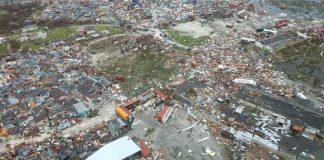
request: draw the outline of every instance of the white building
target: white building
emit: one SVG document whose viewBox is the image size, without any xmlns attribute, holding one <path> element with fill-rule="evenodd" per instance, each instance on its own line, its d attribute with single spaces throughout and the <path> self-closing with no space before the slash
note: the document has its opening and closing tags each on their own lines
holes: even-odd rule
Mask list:
<svg viewBox="0 0 324 160">
<path fill-rule="evenodd" d="M 139 146 L 131 140 L 131 138 L 127 136 L 126 136 L 116 140 L 105 145 L 93 154 L 86 159 L 89 160 L 122 160 L 130 157 L 140 152 L 141 150 Z"/>
</svg>

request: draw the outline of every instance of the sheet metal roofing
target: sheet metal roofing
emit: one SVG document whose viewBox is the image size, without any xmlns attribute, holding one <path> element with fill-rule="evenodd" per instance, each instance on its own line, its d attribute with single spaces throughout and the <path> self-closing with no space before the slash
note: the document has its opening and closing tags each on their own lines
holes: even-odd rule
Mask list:
<svg viewBox="0 0 324 160">
<path fill-rule="evenodd" d="M 87 158 L 87 160 L 121 160 L 133 155 L 141 150 L 139 146 L 131 140 L 131 138 L 127 136 L 125 136 L 105 145 L 96 152 Z"/>
</svg>

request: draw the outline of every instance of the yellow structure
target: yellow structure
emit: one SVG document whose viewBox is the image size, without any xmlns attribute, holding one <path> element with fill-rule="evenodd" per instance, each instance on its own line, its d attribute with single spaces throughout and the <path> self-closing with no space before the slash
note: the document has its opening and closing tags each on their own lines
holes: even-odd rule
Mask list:
<svg viewBox="0 0 324 160">
<path fill-rule="evenodd" d="M 130 116 L 131 116 L 131 113 L 124 107 L 117 106 L 115 109 L 116 114 L 122 119 L 126 121 L 128 121 Z"/>
<path fill-rule="evenodd" d="M 8 135 L 6 128 L 0 128 L 0 137 L 7 137 Z"/>
</svg>

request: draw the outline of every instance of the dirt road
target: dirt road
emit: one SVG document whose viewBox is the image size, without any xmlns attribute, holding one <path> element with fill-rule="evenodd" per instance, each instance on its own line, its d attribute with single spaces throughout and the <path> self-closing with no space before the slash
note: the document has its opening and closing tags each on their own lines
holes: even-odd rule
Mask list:
<svg viewBox="0 0 324 160">
<path fill-rule="evenodd" d="M 71 136 L 91 128 L 95 126 L 97 124 L 101 123 L 101 122 L 110 120 L 113 115 L 115 114 L 114 110 L 115 106 L 115 102 L 107 102 L 102 105 L 102 109 L 99 111 L 99 115 L 95 117 L 91 118 L 85 118 L 80 125 L 76 125 L 66 129 L 62 132 L 65 137 Z M 6 143 L 7 144 L 11 144 L 9 145 L 14 146 L 23 143 L 28 143 L 39 142 L 43 141 L 48 138 L 50 138 L 50 133 L 56 129 L 57 128 L 54 128 L 42 134 L 38 137 L 28 138 L 23 138 L 11 140 Z M 6 149 L 5 144 L 4 144 L 0 146 L 0 153 L 2 153 L 6 151 Z"/>
</svg>

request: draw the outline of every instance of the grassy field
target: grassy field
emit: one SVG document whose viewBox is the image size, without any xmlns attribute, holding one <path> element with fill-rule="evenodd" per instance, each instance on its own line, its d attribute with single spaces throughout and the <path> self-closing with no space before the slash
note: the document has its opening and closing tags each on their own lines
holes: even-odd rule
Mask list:
<svg viewBox="0 0 324 160">
<path fill-rule="evenodd" d="M 32 49 L 38 49 L 43 46 L 40 44 L 44 43 L 48 43 L 57 40 L 63 40 L 68 38 L 74 34 L 77 33 L 77 28 L 65 27 L 59 27 L 61 28 L 56 28 L 47 32 L 47 37 L 44 39 L 39 39 L 32 41 L 27 42 L 22 46 Z M 39 30 L 38 30 L 34 32 L 42 31 L 40 28 Z"/>
<path fill-rule="evenodd" d="M 114 35 L 121 34 L 125 32 L 122 28 L 115 26 L 111 26 L 103 25 L 97 24 L 99 25 L 95 25 L 95 28 L 97 32 L 100 32 L 106 29 L 109 30 L 112 35 Z"/>
<path fill-rule="evenodd" d="M 56 28 L 52 30 L 47 31 L 47 37 L 44 39 L 39 39 L 26 42 L 22 43 L 22 47 L 26 49 L 38 49 L 43 46 L 42 45 L 43 43 L 47 43 L 52 42 L 56 40 L 63 40 L 67 39 L 72 36 L 78 32 L 78 27 L 74 27 L 66 26 L 67 27 L 62 27 Z M 100 32 L 106 29 L 108 29 L 112 35 L 120 34 L 125 32 L 124 30 L 118 27 L 113 26 L 99 25 L 94 25 L 95 28 L 97 32 Z M 38 29 L 33 31 L 31 31 L 31 33 L 35 33 L 44 30 L 41 28 Z"/>
<path fill-rule="evenodd" d="M 47 35 L 47 38 L 42 41 L 44 41 L 48 42 L 61 39 L 65 39 L 76 33 L 77 33 L 77 29 L 76 28 L 66 27 L 59 27 L 61 28 L 56 28 L 52 30 L 49 31 Z"/>
<path fill-rule="evenodd" d="M 109 26 L 108 29 L 112 35 L 115 35 L 124 33 L 125 31 L 121 28 L 114 26 Z"/>
<path fill-rule="evenodd" d="M 73 35 L 77 33 L 77 27 L 59 27 L 61 28 L 56 28 L 52 30 L 48 31 L 47 36 L 47 38 L 43 39 L 36 40 L 35 42 L 42 43 L 50 42 L 55 40 L 66 39 Z M 95 25 L 95 28 L 97 32 L 103 31 L 103 30 L 107 28 L 111 33 L 112 35 L 124 33 L 125 32 L 121 29 L 117 27 L 113 26 L 107 26 L 109 27 L 102 25 Z"/>
<path fill-rule="evenodd" d="M 100 32 L 106 29 L 106 26 L 104 25 L 96 25 L 95 28 L 96 31 L 99 32 Z"/>
<path fill-rule="evenodd" d="M 204 36 L 197 38 L 195 38 L 189 35 L 182 34 L 181 32 L 174 30 L 170 28 L 169 28 L 167 29 L 166 30 L 167 34 L 169 35 L 172 40 L 178 43 L 189 47 L 198 46 L 199 46 L 206 43 L 207 42 L 209 38 L 208 36 Z"/>
<path fill-rule="evenodd" d="M 107 73 L 113 75 L 120 74 L 125 76 L 125 80 L 121 84 L 123 90 L 127 95 L 131 97 L 136 95 L 141 92 L 146 90 L 152 87 L 154 87 L 152 83 L 154 81 L 168 81 L 169 77 L 176 72 L 176 68 L 172 60 L 170 60 L 166 55 L 161 53 L 157 53 L 153 48 L 149 48 L 140 52 L 135 53 L 131 56 L 127 56 L 120 58 L 114 63 L 109 67 L 104 69 Z M 171 67 L 165 67 L 169 65 Z"/>
<path fill-rule="evenodd" d="M 6 53 L 7 49 L 7 45 L 3 44 L 1 44 L 0 47 L 0 56 Z"/>
<path fill-rule="evenodd" d="M 24 42 L 20 45 L 22 45 L 23 50 L 28 49 L 36 50 L 42 47 L 44 45 L 34 43 L 32 42 Z"/>
</svg>

